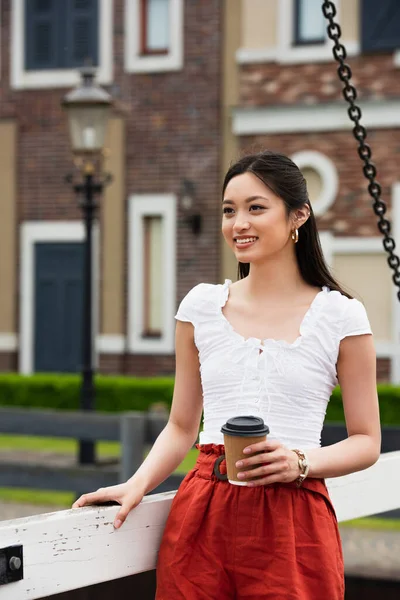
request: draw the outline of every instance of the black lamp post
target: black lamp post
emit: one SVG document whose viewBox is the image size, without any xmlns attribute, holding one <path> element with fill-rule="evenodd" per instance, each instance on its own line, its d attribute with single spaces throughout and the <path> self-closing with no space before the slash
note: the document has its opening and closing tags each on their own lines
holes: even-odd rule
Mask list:
<svg viewBox="0 0 400 600">
<path fill-rule="evenodd" d="M 82 78 L 81 84 L 65 96 L 62 102 L 63 107 L 67 110 L 72 149 L 76 159 L 75 164 L 80 167 L 79 181 L 75 184 L 72 177 L 68 178 L 73 184 L 75 193 L 79 196 L 85 227 L 84 262 L 84 271 L 82 363 L 81 410 L 90 411 L 94 409 L 95 392 L 94 381 L 94 347 L 92 301 L 92 228 L 98 206 L 94 198 L 102 192 L 105 181 L 95 178 L 97 167 L 101 166 L 101 161 L 112 98 L 107 92 L 94 83 L 95 70 L 89 66 L 81 70 Z M 91 464 L 95 462 L 95 444 L 91 441 L 80 440 L 79 449 L 79 464 Z"/>
</svg>

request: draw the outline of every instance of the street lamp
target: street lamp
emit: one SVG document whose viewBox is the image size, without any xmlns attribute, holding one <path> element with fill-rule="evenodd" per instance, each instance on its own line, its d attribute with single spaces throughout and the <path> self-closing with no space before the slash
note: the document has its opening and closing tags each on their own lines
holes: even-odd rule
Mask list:
<svg viewBox="0 0 400 600">
<path fill-rule="evenodd" d="M 75 163 L 79 167 L 80 175 L 78 184 L 73 182 L 73 177 L 69 177 L 75 192 L 82 200 L 80 201 L 85 227 L 83 294 L 83 308 L 82 373 L 81 399 L 80 406 L 82 410 L 90 411 L 94 409 L 95 390 L 94 383 L 93 349 L 94 349 L 92 313 L 92 227 L 98 206 L 95 200 L 95 196 L 101 193 L 106 182 L 95 178 L 96 165 L 101 167 L 101 161 L 104 145 L 108 119 L 112 102 L 112 97 L 94 82 L 95 69 L 87 66 L 81 70 L 82 82 L 62 99 L 62 106 L 67 111 L 72 149 L 76 158 Z M 79 447 L 79 464 L 91 464 L 95 462 L 95 446 L 93 441 L 81 440 Z"/>
</svg>

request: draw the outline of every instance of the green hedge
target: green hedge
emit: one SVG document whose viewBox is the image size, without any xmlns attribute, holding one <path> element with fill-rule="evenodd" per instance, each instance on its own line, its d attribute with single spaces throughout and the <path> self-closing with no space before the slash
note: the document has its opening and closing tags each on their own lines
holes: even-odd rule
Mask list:
<svg viewBox="0 0 400 600">
<path fill-rule="evenodd" d="M 400 386 L 395 386 L 387 384 L 378 384 L 377 388 L 379 399 L 381 425 L 400 425 Z M 333 392 L 328 406 L 326 420 L 332 422 L 344 422 L 344 415 L 342 402 L 341 391 L 339 387 L 336 387 Z"/>
<path fill-rule="evenodd" d="M 0 375 L 0 406 L 17 407 L 46 408 L 66 410 L 78 409 L 80 402 L 80 375 L 61 375 L 43 374 L 28 376 L 7 373 Z M 172 377 L 158 378 L 141 378 L 114 376 L 100 376 L 95 377 L 96 393 L 95 407 L 100 411 L 113 412 L 133 410 L 140 411 L 145 411 L 154 403 L 163 402 L 170 406 L 172 399 L 174 381 Z"/>
<path fill-rule="evenodd" d="M 7 406 L 71 410 L 79 408 L 80 388 L 80 375 L 40 375 L 24 376 L 6 373 L 0 375 L 0 406 Z M 110 412 L 131 410 L 146 411 L 154 403 L 163 402 L 170 406 L 172 398 L 174 381 L 172 377 L 142 378 L 137 377 L 105 376 L 98 375 L 96 379 L 96 410 Z M 378 389 L 380 403 L 381 423 L 387 425 L 393 424 L 400 425 L 400 387 L 386 384 L 379 384 Z M 327 421 L 342 422 L 344 419 L 340 388 L 336 388 L 333 393 L 327 409 Z"/>
</svg>

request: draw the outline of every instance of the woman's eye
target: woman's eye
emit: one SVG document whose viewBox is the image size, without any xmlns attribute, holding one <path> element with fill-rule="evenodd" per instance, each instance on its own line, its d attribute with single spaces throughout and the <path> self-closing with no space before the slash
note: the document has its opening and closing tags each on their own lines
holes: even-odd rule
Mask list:
<svg viewBox="0 0 400 600">
<path fill-rule="evenodd" d="M 230 214 L 234 211 L 232 210 L 234 209 L 225 207 L 223 210 L 223 214 Z"/>
<path fill-rule="evenodd" d="M 250 209 L 256 209 L 263 210 L 265 207 L 258 205 L 251 205 Z"/>
</svg>

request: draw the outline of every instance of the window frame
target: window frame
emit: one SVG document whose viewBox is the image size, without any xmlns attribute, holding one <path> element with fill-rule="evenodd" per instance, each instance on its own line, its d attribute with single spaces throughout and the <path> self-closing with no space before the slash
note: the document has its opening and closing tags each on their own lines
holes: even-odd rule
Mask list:
<svg viewBox="0 0 400 600">
<path fill-rule="evenodd" d="M 129 199 L 128 229 L 128 350 L 133 354 L 173 354 L 175 347 L 174 339 L 175 325 L 174 317 L 176 306 L 176 238 L 177 232 L 176 223 L 177 197 L 173 194 L 132 194 Z M 145 328 L 144 285 L 145 278 L 144 269 L 144 220 L 145 216 L 162 216 L 164 229 L 163 242 L 163 273 L 165 273 L 165 285 L 163 297 L 163 327 L 160 337 L 142 336 Z"/>
<path fill-rule="evenodd" d="M 292 46 L 294 47 L 317 46 L 323 47 L 326 43 L 327 34 L 325 34 L 324 38 L 317 38 L 309 40 L 303 40 L 300 36 L 300 18 L 301 4 L 303 0 L 293 0 L 294 4 L 293 9 L 293 31 Z"/>
<path fill-rule="evenodd" d="M 12 89 L 33 89 L 48 88 L 71 87 L 79 84 L 80 79 L 79 68 L 33 70 L 27 70 L 25 66 L 25 0 L 12 0 L 11 9 L 11 42 L 10 65 L 10 81 Z M 113 8 L 114 4 L 113 0 L 99 0 L 98 39 L 99 43 L 98 50 L 99 65 L 96 69 L 96 81 L 101 84 L 111 84 L 113 80 Z"/>
<path fill-rule="evenodd" d="M 184 59 L 183 51 L 184 49 L 184 0 L 170 0 L 170 46 L 166 53 L 154 52 L 147 52 L 143 54 L 143 12 L 142 8 L 144 0 L 125 0 L 125 9 L 124 54 L 125 71 L 129 73 L 143 73 L 177 71 L 183 69 Z"/>
<path fill-rule="evenodd" d="M 339 187 L 339 180 L 337 170 L 333 161 L 326 155 L 320 152 L 312 150 L 306 150 L 295 153 L 291 157 L 292 161 L 298 166 L 301 171 L 304 168 L 311 168 L 317 172 L 321 179 L 322 188 L 318 198 L 312 201 L 312 205 L 315 216 L 321 216 L 326 213 L 336 200 Z"/>
</svg>

